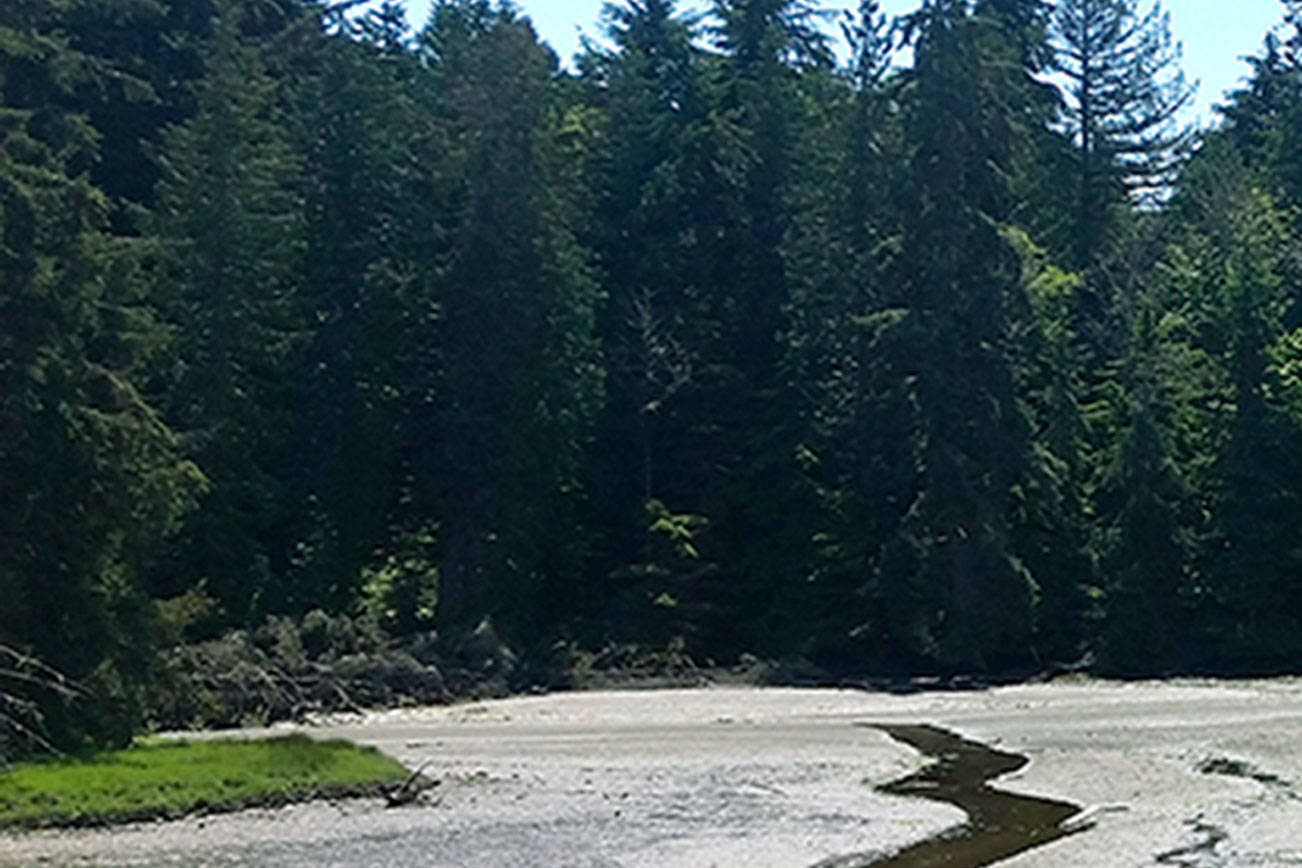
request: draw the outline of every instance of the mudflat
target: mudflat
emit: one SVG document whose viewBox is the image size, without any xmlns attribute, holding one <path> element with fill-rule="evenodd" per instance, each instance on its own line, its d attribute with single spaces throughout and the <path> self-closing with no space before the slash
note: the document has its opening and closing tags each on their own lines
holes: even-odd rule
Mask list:
<svg viewBox="0 0 1302 868">
<path fill-rule="evenodd" d="M 998 863 L 1006 866 L 1302 865 L 1302 680 L 1111 682 L 1083 679 L 982 690 L 898 695 L 855 691 L 739 688 L 566 694 L 380 713 L 320 723 L 306 730 L 316 738 L 345 738 L 379 748 L 440 782 L 416 804 L 388 810 L 377 801 L 347 801 L 97 830 L 0 836 L 0 865 L 213 866 L 568 866 L 602 868 L 741 866 L 807 868 L 818 863 L 866 865 L 966 823 L 967 815 L 952 804 L 877 789 L 916 774 L 929 760 L 870 723 L 937 727 L 1029 762 L 995 781 L 1002 790 L 1081 806 L 1068 821 L 1078 831 Z"/>
</svg>

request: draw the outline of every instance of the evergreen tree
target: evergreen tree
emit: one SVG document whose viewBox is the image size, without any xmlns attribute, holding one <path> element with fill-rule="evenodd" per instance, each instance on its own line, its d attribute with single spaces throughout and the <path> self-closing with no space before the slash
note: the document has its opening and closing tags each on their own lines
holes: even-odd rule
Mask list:
<svg viewBox="0 0 1302 868">
<path fill-rule="evenodd" d="M 604 118 L 604 131 L 594 158 L 594 213 L 589 235 L 606 290 L 597 321 L 605 362 L 607 397 L 590 462 L 593 516 L 602 532 L 597 571 L 627 584 L 629 562 L 643 555 L 647 504 L 656 498 L 676 507 L 700 505 L 692 485 L 695 431 L 683 401 L 701 386 L 699 365 L 708 355 L 717 327 L 704 303 L 702 282 L 692 266 L 699 239 L 709 238 L 707 203 L 714 184 L 704 143 L 709 138 L 711 113 L 702 54 L 692 43 L 697 21 L 678 14 L 673 3 L 650 0 L 605 6 L 605 23 L 615 51 L 590 51 L 581 61 L 588 99 Z M 627 627 L 625 618 L 610 616 L 606 607 L 625 596 L 615 589 L 604 602 L 598 590 L 590 601 L 594 638 L 600 640 Z"/>
<path fill-rule="evenodd" d="M 1188 387 L 1192 358 L 1185 340 L 1186 318 L 1163 310 L 1160 300 L 1151 294 L 1141 297 L 1127 354 L 1110 385 L 1110 418 L 1113 449 L 1096 497 L 1103 532 L 1101 565 L 1105 581 L 1105 609 L 1099 642 L 1104 669 L 1124 674 L 1163 674 L 1188 664 L 1195 653 L 1193 622 L 1198 586 L 1196 558 L 1203 536 L 1197 486 L 1179 460 L 1192 401 L 1201 390 Z"/>
<path fill-rule="evenodd" d="M 1268 200 L 1258 197 L 1245 203 L 1238 217 L 1238 240 L 1227 263 L 1223 289 L 1233 342 L 1227 347 L 1235 411 L 1227 444 L 1216 469 L 1222 495 L 1217 513 L 1220 533 L 1214 541 L 1208 580 L 1224 609 L 1218 607 L 1214 617 L 1219 627 L 1232 631 L 1220 653 L 1227 662 L 1284 665 L 1295 659 L 1299 649 L 1298 605 L 1302 598 L 1302 540 L 1299 536 L 1299 493 L 1296 487 L 1299 430 L 1272 401 L 1266 351 L 1280 340 L 1286 308 L 1281 291 L 1279 254 L 1286 249 L 1281 217 Z"/>
<path fill-rule="evenodd" d="M 894 196 L 901 184 L 904 155 L 898 110 L 898 79 L 889 78 L 891 51 L 890 23 L 871 0 L 843 20 L 843 32 L 851 49 L 848 67 L 816 84 L 806 75 L 811 110 L 797 140 L 790 199 L 793 214 L 782 250 L 789 290 L 784 312 L 782 383 L 790 398 L 784 407 L 807 491 L 820 505 L 811 526 L 796 521 L 792 532 L 805 535 L 799 550 L 804 560 L 794 572 L 808 587 L 801 627 L 808 635 L 802 651 L 839 668 L 862 667 L 849 635 L 860 622 L 858 590 L 865 584 L 874 549 L 880 545 L 886 515 L 898 506 L 901 457 L 895 447 L 909 437 L 889 424 L 888 405 L 871 386 L 880 349 L 874 341 L 884 319 L 872 315 L 882 296 L 882 285 L 900 229 Z"/>
<path fill-rule="evenodd" d="M 1214 521 L 1201 555 L 1205 589 L 1199 627 L 1211 633 L 1208 652 L 1223 665 L 1257 667 L 1278 665 L 1295 655 L 1297 626 L 1293 617 L 1299 597 L 1302 541 L 1298 536 L 1299 494 L 1294 483 L 1300 432 L 1286 411 L 1287 405 L 1270 358 L 1272 350 L 1286 343 L 1286 326 L 1294 304 L 1286 285 L 1288 259 L 1297 255 L 1297 244 L 1288 234 L 1286 221 L 1269 196 L 1256 187 L 1233 141 L 1213 134 L 1186 173 L 1172 211 L 1187 233 L 1180 246 L 1190 297 L 1198 300 L 1200 342 L 1220 368 L 1216 395 L 1221 398 L 1214 453 L 1203 459 L 1208 468 L 1205 486 Z"/>
<path fill-rule="evenodd" d="M 963 668 L 1005 665 L 1026 652 L 1035 584 L 1011 543 L 1011 491 L 1029 473 L 1032 431 L 1018 399 L 1015 374 L 1007 350 L 1018 277 L 1012 250 L 1001 243 L 995 227 L 1011 213 L 1005 174 L 1026 135 L 1022 105 L 1033 83 L 1023 62 L 1027 54 L 996 17 L 971 11 L 966 3 L 940 0 L 928 3 L 906 23 L 915 51 L 904 120 L 913 148 L 901 246 L 887 305 L 901 311 L 884 337 L 893 376 L 907 384 L 898 397 L 906 403 L 896 414 L 913 417 L 896 429 L 910 431 L 912 494 L 890 530 L 869 589 L 883 620 L 873 627 L 898 652 Z"/>
<path fill-rule="evenodd" d="M 352 29 L 326 36 L 316 26 L 300 28 L 273 61 L 286 89 L 288 132 L 304 162 L 297 182 L 305 203 L 305 245 L 299 298 L 312 330 L 288 359 L 295 420 L 280 453 L 288 479 L 283 526 L 277 529 L 271 552 L 273 571 L 283 576 L 275 609 L 300 612 L 318 606 L 341 612 L 351 608 L 368 573 L 398 556 L 428 592 L 437 582 L 433 557 L 421 540 L 434 536 L 439 518 L 427 488 L 434 472 L 427 442 L 436 412 L 439 357 L 433 331 L 439 308 L 434 283 L 447 252 L 447 193 L 440 185 L 442 148 L 435 122 L 421 106 L 421 71 L 392 8 L 382 8 Z"/>
<path fill-rule="evenodd" d="M 851 318 L 872 309 L 882 266 L 899 228 L 890 194 L 899 183 L 901 152 L 898 118 L 892 107 L 893 85 L 886 80 L 891 52 L 888 24 L 875 0 L 867 0 L 855 16 L 848 16 L 843 29 L 852 49 L 851 62 L 842 74 L 810 88 L 811 101 L 818 106 L 803 126 L 795 148 L 792 189 L 788 197 L 793 214 L 782 248 L 789 290 L 785 310 L 783 376 L 807 396 L 801 402 L 812 408 L 819 400 L 814 394 L 843 364 L 845 329 L 856 330 Z"/>
<path fill-rule="evenodd" d="M 1246 59 L 1252 68 L 1246 86 L 1230 93 L 1228 101 L 1219 109 L 1224 119 L 1223 131 L 1230 136 L 1247 165 L 1267 170 L 1274 176 L 1281 143 L 1279 121 L 1298 100 L 1296 85 L 1297 71 L 1290 68 L 1285 48 L 1274 34 L 1267 34 L 1262 55 Z"/>
<path fill-rule="evenodd" d="M 114 226 L 129 232 L 138 231 L 133 212 L 141 206 L 152 206 L 163 171 L 155 158 L 167 129 L 188 119 L 195 110 L 193 86 L 204 73 L 203 49 L 212 38 L 212 24 L 217 4 L 212 0 L 158 0 L 152 3 L 129 0 L 101 0 L 71 4 L 63 21 L 72 47 L 88 58 L 88 74 L 75 89 L 75 104 L 85 113 L 99 135 L 98 158 L 91 170 L 91 181 L 109 196 Z"/>
<path fill-rule="evenodd" d="M 609 456 L 610 473 L 617 465 L 634 470 L 636 477 L 620 487 L 643 501 L 659 493 L 661 477 L 675 477 L 672 466 L 661 471 L 660 462 L 673 460 L 660 443 L 661 418 L 671 415 L 676 394 L 691 385 L 693 357 L 707 337 L 699 302 L 693 295 L 694 277 L 687 271 L 684 237 L 690 233 L 696 218 L 688 198 L 694 193 L 689 138 L 703 136 L 707 110 L 700 89 L 700 57 L 691 44 L 694 22 L 676 16 L 671 3 L 651 2 L 607 7 L 605 15 L 617 52 L 585 57 L 585 74 L 593 101 L 606 118 L 606 130 L 596 162 L 600 187 L 593 203 L 598 215 L 592 226 L 592 240 L 603 271 L 607 299 L 601 310 L 600 331 L 607 359 L 609 399 L 606 415 L 609 432 L 638 453 Z"/>
<path fill-rule="evenodd" d="M 725 253 L 727 271 L 720 271 L 716 288 L 733 359 L 752 383 L 767 385 L 772 378 L 785 291 L 780 249 L 790 216 L 784 200 L 790 178 L 795 137 L 802 123 L 799 87 L 801 71 L 829 67 L 830 51 L 826 37 L 818 27 L 816 11 L 802 0 L 719 0 L 713 11 L 721 23 L 716 30 L 716 46 L 722 53 L 720 108 L 731 122 L 716 134 L 739 137 L 737 189 L 733 193 L 742 221 Z"/>
<path fill-rule="evenodd" d="M 715 145 L 727 168 L 712 209 L 728 218 L 716 223 L 716 235 L 708 247 L 705 277 L 720 332 L 709 368 L 714 378 L 698 417 L 712 433 L 707 455 L 716 468 L 705 513 L 711 517 L 715 540 L 722 545 L 717 607 L 733 614 L 720 619 L 714 632 L 719 654 L 752 648 L 790 654 L 794 644 L 803 640 L 804 625 L 791 616 L 805 608 L 802 563 L 808 551 L 808 524 L 813 504 L 800 485 L 800 469 L 793 457 L 799 438 L 793 395 L 781 378 L 783 310 L 790 293 L 782 250 L 793 218 L 792 198 L 800 135 L 811 119 L 808 87 L 825 80 L 832 60 L 827 37 L 820 27 L 820 14 L 809 4 L 795 0 L 721 0 L 714 5 L 715 46 L 718 51 Z"/>
<path fill-rule="evenodd" d="M 183 435 L 188 451 L 209 477 L 211 486 L 178 543 L 177 556 L 156 590 L 177 595 L 199 582 L 225 607 L 227 618 L 240 621 L 261 613 L 276 596 L 266 535 L 280 520 L 282 473 L 274 460 L 286 437 L 287 377 L 284 362 L 301 324 L 295 295 L 303 246 L 302 205 L 292 187 L 299 167 L 277 118 L 275 88 L 256 49 L 242 41 L 238 6 L 226 5 L 219 13 L 203 79 L 197 84 L 195 117 L 169 133 L 160 160 L 164 173 L 153 222 L 162 260 L 154 299 L 174 326 L 167 418 Z"/>
<path fill-rule="evenodd" d="M 1083 283 L 1079 276 L 1059 270 L 1020 230 L 1006 229 L 1003 235 L 1022 257 L 1022 290 L 1027 297 L 1022 321 L 1014 324 L 1019 390 L 1033 427 L 1033 458 L 1025 481 L 1015 489 L 1014 516 L 1017 552 L 1037 580 L 1035 652 L 1045 661 L 1077 661 L 1084 651 L 1099 592 L 1092 541 L 1089 493 L 1092 467 L 1086 416 L 1088 393 L 1084 367 L 1085 351 L 1072 327 Z"/>
<path fill-rule="evenodd" d="M 179 456 L 175 437 L 140 391 L 142 363 L 159 348 L 163 336 L 142 298 L 136 246 L 106 234 L 108 202 L 86 177 L 95 155 L 95 135 L 85 118 L 69 110 L 70 94 L 89 64 L 61 36 L 64 4 L 6 4 L 0 12 L 0 499 L 0 543 L 6 553 L 0 565 L 0 645 L 38 658 L 84 686 L 83 700 L 69 704 L 39 688 L 22 698 L 36 703 L 53 743 L 72 748 L 88 740 L 126 742 L 140 723 L 144 690 L 152 674 L 156 626 L 140 582 L 141 571 L 187 506 L 203 477 Z"/>
<path fill-rule="evenodd" d="M 1075 145 L 1074 185 L 1076 190 L 1073 215 L 1069 219 L 1076 266 L 1093 266 L 1104 253 L 1115 212 L 1126 205 L 1128 197 L 1160 196 L 1172 179 L 1182 153 L 1190 141 L 1190 133 L 1179 125 L 1178 116 L 1190 103 L 1195 92 L 1178 68 L 1179 48 L 1170 34 L 1169 17 L 1156 2 L 1144 13 L 1136 0 L 1063 0 L 1055 6 L 1049 31 L 1058 59 L 1056 70 L 1065 78 L 1063 122 Z"/>
<path fill-rule="evenodd" d="M 1296 58 L 1296 52 L 1302 51 L 1302 5 L 1296 0 L 1282 0 L 1285 7 L 1285 21 L 1294 31 L 1289 35 L 1287 43 Z"/>
<path fill-rule="evenodd" d="M 1225 120 L 1224 130 L 1234 141 L 1247 164 L 1282 205 L 1296 208 L 1302 201 L 1302 171 L 1300 167 L 1298 141 L 1302 131 L 1302 90 L 1298 87 L 1302 74 L 1302 14 L 1293 6 L 1288 18 L 1296 32 L 1282 40 L 1274 34 L 1267 34 L 1263 55 L 1248 59 L 1253 69 L 1245 87 L 1231 93 L 1228 102 L 1220 108 Z"/>
<path fill-rule="evenodd" d="M 671 513 L 656 499 L 646 501 L 643 523 L 644 541 L 637 561 L 614 571 L 610 577 L 620 585 L 606 614 L 619 619 L 633 639 L 664 648 L 691 639 L 694 643 L 702 641 L 698 631 L 711 620 L 710 613 L 700 610 L 710 604 L 701 599 L 701 589 L 707 584 L 702 580 L 718 567 L 702 557 L 702 538 L 708 530 L 708 521 L 701 516 Z"/>
<path fill-rule="evenodd" d="M 509 635 L 540 642 L 566 621 L 578 589 L 569 581 L 584 568 L 586 542 L 578 524 L 583 494 L 580 462 L 603 391 L 593 321 L 598 292 L 585 250 L 578 241 L 585 184 L 585 154 L 591 134 L 589 116 L 554 86 L 555 56 L 538 42 L 530 24 L 508 7 L 470 0 L 452 0 L 438 4 L 420 42 L 432 74 L 428 89 L 429 108 L 442 119 L 450 149 L 448 174 L 459 179 L 452 225 L 452 254 L 441 284 L 438 341 L 447 361 L 438 384 L 444 397 L 437 428 L 427 433 L 439 451 L 435 498 L 441 520 L 440 611 L 445 623 L 456 624 L 489 613 L 497 616 Z"/>
<path fill-rule="evenodd" d="M 405 53 L 410 35 L 406 20 L 406 9 L 403 3 L 392 0 L 383 0 L 378 8 L 371 9 L 360 21 L 360 31 L 364 39 L 374 45 L 387 56 L 396 57 Z"/>
</svg>

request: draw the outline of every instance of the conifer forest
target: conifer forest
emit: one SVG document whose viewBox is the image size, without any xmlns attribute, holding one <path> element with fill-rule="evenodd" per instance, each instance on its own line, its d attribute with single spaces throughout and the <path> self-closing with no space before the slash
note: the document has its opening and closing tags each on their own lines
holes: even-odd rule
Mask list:
<svg viewBox="0 0 1302 868">
<path fill-rule="evenodd" d="M 579 57 L 559 59 L 506 0 L 440 0 L 414 30 L 400 4 L 310 0 L 3 0 L 0 4 L 0 742 L 120 743 L 159 714 L 186 648 L 270 623 L 314 624 L 446 642 L 487 626 L 516 657 L 517 683 L 543 682 L 558 653 L 621 646 L 666 650 L 724 666 L 748 655 L 844 674 L 1004 674 L 1073 666 L 1116 676 L 1297 672 L 1302 665 L 1302 2 L 1286 0 L 1243 79 L 1204 128 L 1187 125 L 1192 90 L 1163 10 L 1143 0 L 920 0 L 914 13 L 888 18 L 874 0 L 832 17 L 808 0 L 715 0 L 704 15 L 669 0 L 613 0 Z"/>
</svg>

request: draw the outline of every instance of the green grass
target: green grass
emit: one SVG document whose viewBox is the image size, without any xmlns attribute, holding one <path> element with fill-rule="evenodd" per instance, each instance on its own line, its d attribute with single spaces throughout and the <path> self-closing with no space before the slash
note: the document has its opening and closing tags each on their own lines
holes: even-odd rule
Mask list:
<svg viewBox="0 0 1302 868">
<path fill-rule="evenodd" d="M 275 739 L 148 743 L 117 751 L 102 752 L 83 759 L 51 761 L 18 766 L 0 774 L 0 828 L 97 825 L 127 821 L 178 817 L 195 812 L 226 811 L 258 806 L 276 806 L 315 798 L 372 795 L 406 779 L 410 775 L 402 765 L 370 748 L 361 748 L 343 741 L 317 742 L 299 734 Z"/>
</svg>

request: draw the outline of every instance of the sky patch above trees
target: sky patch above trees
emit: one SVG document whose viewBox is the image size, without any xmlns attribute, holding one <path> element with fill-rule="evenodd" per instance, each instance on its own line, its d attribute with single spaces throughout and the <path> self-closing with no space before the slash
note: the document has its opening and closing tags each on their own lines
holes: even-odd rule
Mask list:
<svg viewBox="0 0 1302 868">
<path fill-rule="evenodd" d="M 1168 0 L 1162 5 L 1171 13 L 1173 33 L 1183 47 L 1183 63 L 1191 81 L 1201 82 L 1196 97 L 1185 116 L 1206 123 L 1214 117 L 1213 109 L 1249 70 L 1241 58 L 1257 51 L 1267 30 L 1281 21 L 1282 13 L 1278 0 L 1239 0 L 1231 4 L 1218 0 Z M 519 0 L 518 4 L 536 25 L 543 39 L 567 62 L 579 51 L 582 37 L 603 39 L 598 20 L 602 0 Z M 885 0 L 883 7 L 888 14 L 905 14 L 919 5 L 915 0 Z M 430 0 L 414 0 L 410 7 L 410 18 L 417 27 L 426 16 Z M 828 0 L 817 7 L 839 13 L 857 6 L 852 0 Z M 706 8 L 709 4 L 701 0 L 694 3 L 684 3 L 684 8 Z"/>
</svg>

